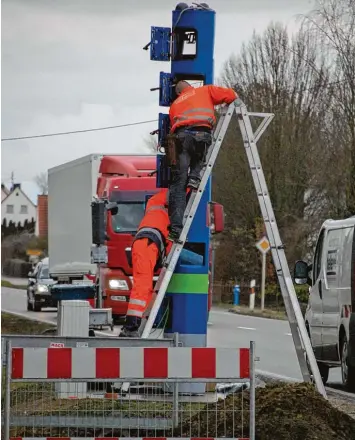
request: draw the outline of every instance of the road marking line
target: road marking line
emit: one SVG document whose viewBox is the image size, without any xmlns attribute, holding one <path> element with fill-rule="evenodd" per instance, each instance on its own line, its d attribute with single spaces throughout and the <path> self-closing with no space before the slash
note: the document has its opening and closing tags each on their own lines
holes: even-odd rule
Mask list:
<svg viewBox="0 0 355 440">
<path fill-rule="evenodd" d="M 240 327 L 236 327 L 239 329 L 250 330 L 254 330 L 255 332 L 256 328 L 252 328 L 239 326 Z"/>
<path fill-rule="evenodd" d="M 285 333 L 285 335 L 289 336 L 293 336 L 292 335 L 291 333 Z"/>
</svg>

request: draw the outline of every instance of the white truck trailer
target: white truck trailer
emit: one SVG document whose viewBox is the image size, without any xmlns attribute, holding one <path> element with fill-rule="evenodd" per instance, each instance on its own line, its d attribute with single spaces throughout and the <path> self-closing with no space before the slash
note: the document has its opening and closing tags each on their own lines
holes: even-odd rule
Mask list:
<svg viewBox="0 0 355 440">
<path fill-rule="evenodd" d="M 48 248 L 50 257 L 49 270 L 51 277 L 61 282 L 82 279 L 85 274 L 96 274 L 96 265 L 91 264 L 92 227 L 91 204 L 96 193 L 97 179 L 102 156 L 98 154 L 92 154 L 50 169 L 48 171 Z"/>
</svg>

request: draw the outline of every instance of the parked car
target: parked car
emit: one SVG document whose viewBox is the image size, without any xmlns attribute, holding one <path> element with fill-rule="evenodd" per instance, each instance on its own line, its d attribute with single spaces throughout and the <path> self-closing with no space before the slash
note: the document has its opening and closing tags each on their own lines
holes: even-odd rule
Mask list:
<svg viewBox="0 0 355 440">
<path fill-rule="evenodd" d="M 355 216 L 342 220 L 328 220 L 323 224 L 319 234 L 314 255 L 313 264 L 309 265 L 303 261 L 296 262 L 294 273 L 295 284 L 310 284 L 309 300 L 305 317 L 305 321 L 323 382 L 327 382 L 330 368 L 341 367 L 342 379 L 345 386 L 351 391 L 355 391 Z"/>
<path fill-rule="evenodd" d="M 27 311 L 41 311 L 42 308 L 47 307 L 57 307 L 57 301 L 53 300 L 49 288 L 54 282 L 49 276 L 49 259 L 45 258 L 38 263 L 35 267 L 33 271 L 28 273 L 27 298 Z"/>
</svg>

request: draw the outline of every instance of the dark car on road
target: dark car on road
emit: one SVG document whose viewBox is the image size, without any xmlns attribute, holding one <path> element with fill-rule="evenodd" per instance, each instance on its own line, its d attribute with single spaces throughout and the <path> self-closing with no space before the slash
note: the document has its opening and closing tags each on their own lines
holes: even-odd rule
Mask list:
<svg viewBox="0 0 355 440">
<path fill-rule="evenodd" d="M 27 298 L 27 311 L 41 311 L 42 308 L 49 307 L 57 307 L 57 301 L 53 299 L 50 290 L 50 286 L 54 284 L 54 282 L 49 276 L 49 259 L 45 258 L 38 263 L 35 267 L 33 271 L 28 273 Z"/>
</svg>

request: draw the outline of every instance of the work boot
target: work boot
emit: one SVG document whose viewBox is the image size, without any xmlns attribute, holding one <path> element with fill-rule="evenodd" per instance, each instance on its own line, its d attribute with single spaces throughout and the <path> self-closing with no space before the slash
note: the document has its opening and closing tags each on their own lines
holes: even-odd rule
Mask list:
<svg viewBox="0 0 355 440">
<path fill-rule="evenodd" d="M 141 318 L 136 317 L 132 316 L 126 316 L 126 319 L 124 324 L 119 335 L 119 337 L 123 337 L 138 338 L 140 337 L 139 330 L 139 328 L 141 324 Z"/>
<path fill-rule="evenodd" d="M 188 181 L 187 187 L 197 191 L 199 187 L 201 180 L 197 178 L 193 177 L 190 177 Z"/>
<path fill-rule="evenodd" d="M 127 328 L 123 327 L 122 327 L 121 331 L 118 337 L 135 338 L 139 338 L 140 336 L 138 330 L 131 330 Z"/>
</svg>

